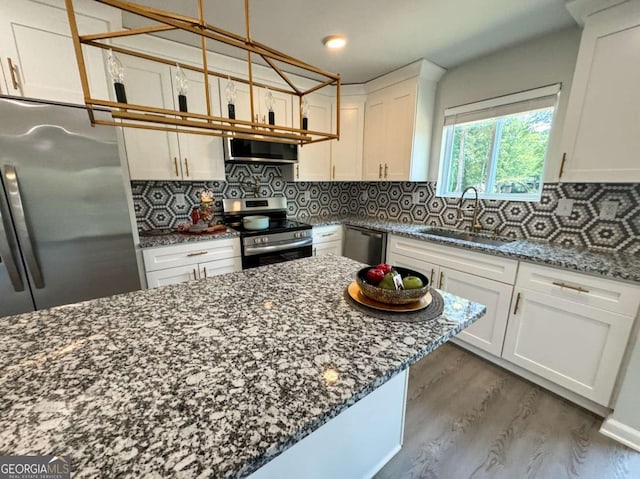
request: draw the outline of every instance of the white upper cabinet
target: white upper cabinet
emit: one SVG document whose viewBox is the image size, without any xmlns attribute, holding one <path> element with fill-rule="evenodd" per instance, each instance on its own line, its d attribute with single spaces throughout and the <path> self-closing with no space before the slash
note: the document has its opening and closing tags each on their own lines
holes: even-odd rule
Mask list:
<svg viewBox="0 0 640 479">
<path fill-rule="evenodd" d="M 340 139 L 331 141 L 331 179 L 338 181 L 357 181 L 362 180 L 363 141 L 365 96 L 342 96 L 340 107 Z M 333 106 L 332 119 L 335 118 L 335 103 Z"/>
<path fill-rule="evenodd" d="M 640 40 L 640 8 L 637 2 L 631 1 L 590 16 L 586 19 L 574 76 L 563 133 L 563 149 L 566 159 L 560 180 L 575 182 L 640 182 L 640 162 L 637 155 L 640 150 Z"/>
<path fill-rule="evenodd" d="M 220 137 L 164 131 L 158 131 L 135 128 L 123 128 L 125 146 L 131 179 L 144 180 L 220 180 L 225 178 L 222 142 Z M 178 91 L 175 78 L 176 67 L 121 54 L 117 54 L 125 69 L 125 85 L 128 103 L 174 110 L 178 108 Z M 194 65 L 198 63 L 198 50 L 190 47 L 159 39 L 146 38 L 142 39 L 129 39 L 120 42 L 131 48 L 166 58 L 180 58 L 180 62 Z M 187 102 L 188 111 L 201 114 L 207 114 L 203 74 L 183 69 L 188 81 Z M 220 113 L 219 87 L 217 78 L 209 76 L 211 114 L 218 117 Z M 112 99 L 115 94 L 110 91 Z"/>
<path fill-rule="evenodd" d="M 193 134 L 179 133 L 178 138 L 183 180 L 208 180 L 225 178 L 222 139 L 216 136 Z M 187 105 L 189 112 L 200 114 L 207 114 L 204 75 L 200 73 L 188 70 L 183 70 L 188 80 Z M 208 77 L 210 100 L 210 111 L 212 116 L 220 116 L 220 103 L 218 83 L 217 77 Z M 178 90 L 175 84 L 176 67 L 171 67 L 171 77 L 173 84 L 173 99 L 174 105 L 178 105 Z"/>
<path fill-rule="evenodd" d="M 83 104 L 84 100 L 73 44 L 71 39 L 68 19 L 63 1 L 49 1 L 50 5 L 28 0 L 3 0 L 0 4 L 0 59 L 7 88 L 0 88 L 6 94 L 70 103 Z M 118 30 L 121 26 L 121 19 L 113 9 L 91 2 L 75 1 L 74 5 L 76 9 L 76 17 L 80 33 L 91 33 Z M 105 99 L 109 98 L 107 77 L 103 59 L 103 53 L 100 49 L 84 46 L 85 60 L 91 93 L 94 98 Z"/>
<path fill-rule="evenodd" d="M 123 131 L 125 146 L 131 179 L 146 180 L 182 180 L 181 164 L 177 133 L 124 127 Z M 171 70 L 169 66 L 124 55 L 118 56 L 125 69 L 125 85 L 128 103 L 170 109 L 174 109 L 171 75 Z"/>
<path fill-rule="evenodd" d="M 331 179 L 331 140 L 303 146 L 298 148 L 299 163 L 296 166 L 296 173 L 295 177 L 296 181 L 327 181 Z M 332 128 L 332 106 L 333 98 L 316 93 L 312 93 L 306 96 L 309 105 L 308 118 L 308 129 L 312 131 L 318 131 L 329 132 Z M 295 105 L 295 111 L 298 118 L 299 116 L 299 106 Z"/>
<path fill-rule="evenodd" d="M 270 90 L 274 101 L 273 109 L 275 116 L 275 124 L 281 126 L 292 127 L 292 96 L 278 91 Z M 237 120 L 251 121 L 251 102 L 250 98 L 249 85 L 241 82 L 234 82 L 236 91 L 235 116 Z M 260 87 L 254 87 L 253 93 L 254 97 L 254 116 L 253 120 L 262 123 L 268 124 L 268 111 L 266 103 L 267 89 Z M 221 79 L 220 84 L 222 112 L 223 117 L 228 118 L 228 111 L 226 95 L 226 91 L 227 79 Z M 264 83 L 256 78 L 256 81 Z"/>
<path fill-rule="evenodd" d="M 397 71 L 368 83 L 366 87 L 369 92 L 365 107 L 363 164 L 363 180 L 386 181 L 423 181 L 427 179 L 428 159 L 433 121 L 433 112 L 436 84 L 444 70 L 426 61 L 422 60 Z"/>
</svg>

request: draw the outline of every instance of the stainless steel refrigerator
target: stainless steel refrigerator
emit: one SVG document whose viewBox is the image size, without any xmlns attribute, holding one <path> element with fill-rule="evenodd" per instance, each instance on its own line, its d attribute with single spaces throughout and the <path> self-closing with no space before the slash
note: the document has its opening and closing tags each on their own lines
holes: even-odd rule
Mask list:
<svg viewBox="0 0 640 479">
<path fill-rule="evenodd" d="M 85 110 L 79 107 L 0 97 L 0 317 L 140 289 L 140 284 L 123 177 L 114 127 L 105 126 L 91 127 Z"/>
</svg>

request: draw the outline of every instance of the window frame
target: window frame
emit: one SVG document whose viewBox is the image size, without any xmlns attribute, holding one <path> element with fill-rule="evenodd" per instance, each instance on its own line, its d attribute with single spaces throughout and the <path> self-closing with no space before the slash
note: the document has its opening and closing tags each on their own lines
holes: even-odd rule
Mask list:
<svg viewBox="0 0 640 479">
<path fill-rule="evenodd" d="M 483 111 L 489 112 L 493 110 L 531 101 L 541 100 L 547 97 L 555 96 L 555 101 L 548 107 L 553 107 L 550 133 L 541 174 L 542 186 L 538 193 L 531 194 L 478 192 L 479 199 L 531 202 L 536 202 L 540 200 L 544 186 L 544 178 L 549 155 L 549 149 L 554 133 L 561 87 L 561 83 L 558 83 L 542 87 L 484 100 L 446 109 L 444 113 L 439 168 L 436 190 L 436 196 L 445 198 L 460 197 L 461 192 L 443 192 L 453 164 L 451 157 L 454 139 L 454 130 L 457 125 L 483 121 L 493 118 L 498 118 L 499 127 L 505 123 L 501 120 L 509 116 L 538 110 L 543 108 L 526 109 L 519 112 L 505 113 L 496 117 L 489 115 L 482 119 Z M 499 148 L 494 147 L 500 143 L 501 135 L 501 129 L 497 128 L 491 145 L 490 158 L 488 166 L 486 191 L 491 191 L 495 183 L 496 170 L 498 162 Z M 456 123 L 455 118 L 451 124 L 446 123 L 453 117 L 466 114 L 480 114 L 480 119 Z"/>
</svg>

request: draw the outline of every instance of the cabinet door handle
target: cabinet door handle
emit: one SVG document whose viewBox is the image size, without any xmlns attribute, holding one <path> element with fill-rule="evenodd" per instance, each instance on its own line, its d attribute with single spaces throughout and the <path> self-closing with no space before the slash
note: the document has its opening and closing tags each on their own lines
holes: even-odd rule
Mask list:
<svg viewBox="0 0 640 479">
<path fill-rule="evenodd" d="M 563 154 L 558 178 L 561 178 L 563 175 L 564 168 L 566 160 L 566 152 L 564 153 Z"/>
<path fill-rule="evenodd" d="M 206 267 L 203 267 L 204 278 L 206 279 L 207 277 L 207 272 Z"/>
<path fill-rule="evenodd" d="M 188 257 L 192 257 L 197 256 L 204 255 L 208 253 L 208 251 L 201 251 L 199 252 L 191 253 L 187 254 Z"/>
<path fill-rule="evenodd" d="M 332 168 L 332 179 L 335 179 L 335 164 Z"/>
<path fill-rule="evenodd" d="M 379 164 L 379 179 L 382 179 L 382 175 L 383 169 L 382 164 Z"/>
<path fill-rule="evenodd" d="M 15 65 L 10 57 L 8 57 L 8 62 L 13 88 L 18 91 L 20 86 L 17 79 L 17 70 Z"/>
<path fill-rule="evenodd" d="M 299 179 L 299 165 L 296 165 L 296 179 Z"/>
<path fill-rule="evenodd" d="M 388 176 L 388 165 L 389 164 L 385 163 L 384 172 L 384 178 L 386 179 Z"/>
<path fill-rule="evenodd" d="M 174 161 L 175 173 L 178 178 L 180 176 L 179 173 L 177 157 L 174 157 Z"/>
<path fill-rule="evenodd" d="M 258 114 L 255 114 L 255 122 L 257 123 L 259 120 L 259 118 Z"/>
<path fill-rule="evenodd" d="M 432 267 L 431 271 L 429 283 L 430 284 L 432 285 L 433 284 L 434 270 Z"/>
<path fill-rule="evenodd" d="M 519 291 L 516 298 L 516 300 L 513 313 L 514 315 L 518 313 L 517 312 L 519 307 L 520 297 L 521 299 L 521 294 Z"/>
<path fill-rule="evenodd" d="M 186 176 L 189 177 L 190 175 L 189 171 L 188 158 L 185 157 L 184 161 L 185 163 Z"/>
<path fill-rule="evenodd" d="M 579 286 L 575 286 L 569 285 L 563 282 L 552 282 L 552 284 L 561 288 L 565 288 L 573 290 L 580 292 L 589 293 L 589 290 L 583 288 Z"/>
<path fill-rule="evenodd" d="M 441 271 L 439 276 L 439 280 L 438 289 L 442 289 L 443 279 L 443 272 Z"/>
<path fill-rule="evenodd" d="M 197 277 L 197 272 L 195 268 L 193 270 L 194 280 L 195 280 L 199 279 Z"/>
</svg>

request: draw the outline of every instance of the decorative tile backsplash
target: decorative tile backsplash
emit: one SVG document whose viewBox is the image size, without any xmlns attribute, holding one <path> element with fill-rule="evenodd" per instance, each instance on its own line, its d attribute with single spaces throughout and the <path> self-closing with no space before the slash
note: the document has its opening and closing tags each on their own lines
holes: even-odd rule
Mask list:
<svg viewBox="0 0 640 479">
<path fill-rule="evenodd" d="M 260 183 L 260 196 L 287 196 L 289 214 L 301 217 L 312 215 L 356 215 L 403 222 L 421 222 L 427 225 L 453 227 L 460 225 L 455 215 L 458 198 L 443 198 L 435 197 L 435 182 L 285 182 L 280 167 L 268 165 L 227 165 L 227 181 L 199 182 L 132 181 L 135 208 L 139 229 L 170 227 L 187 220 L 192 206 L 198 203 L 198 191 L 206 187 L 214 190 L 216 213 L 222 213 L 222 199 L 255 195 L 247 182 L 257 176 Z M 622 251 L 636 255 L 640 254 L 640 184 L 586 184 L 553 183 L 545 184 L 540 202 L 521 202 L 486 200 L 480 202 L 478 219 L 486 230 L 499 229 L 501 235 L 517 238 L 538 239 L 574 246 L 582 246 L 609 251 Z M 616 220 L 602 220 L 598 218 L 601 205 L 604 200 L 613 200 L 619 203 Z M 564 218 L 554 213 L 560 198 L 574 199 L 572 215 Z M 464 226 L 471 223 L 472 210 L 465 210 Z M 466 200 L 464 206 L 470 206 L 472 201 Z"/>
</svg>

